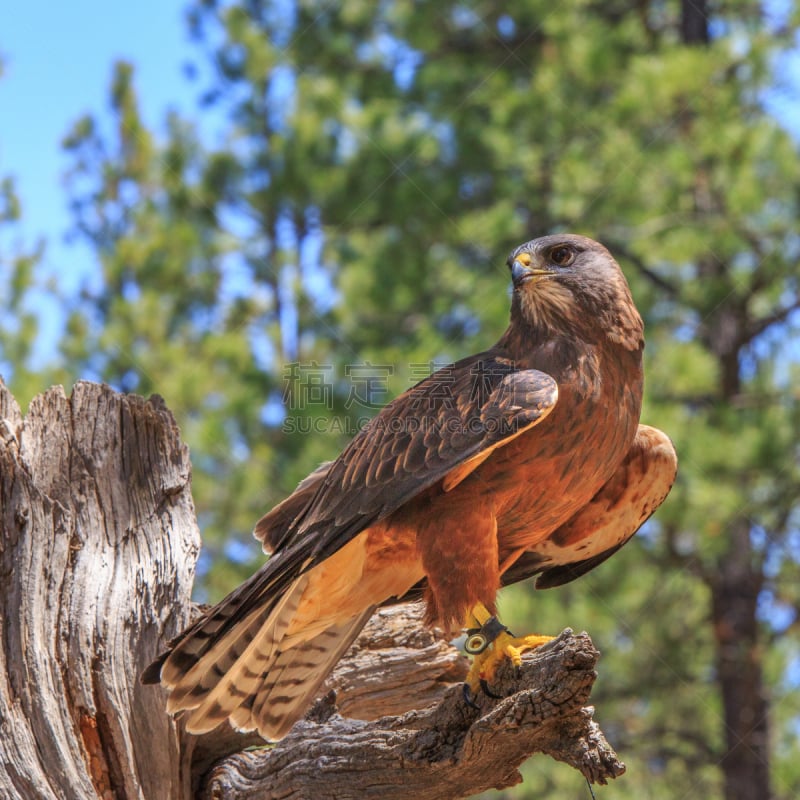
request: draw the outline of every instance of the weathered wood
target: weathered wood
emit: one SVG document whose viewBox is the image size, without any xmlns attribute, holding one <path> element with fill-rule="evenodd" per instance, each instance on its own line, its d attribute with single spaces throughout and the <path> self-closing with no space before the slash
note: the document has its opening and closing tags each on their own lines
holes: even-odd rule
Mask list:
<svg viewBox="0 0 800 800">
<path fill-rule="evenodd" d="M 188 775 L 181 760 L 181 739 L 176 725 L 164 714 L 162 693 L 140 685 L 137 676 L 160 646 L 160 637 L 177 633 L 187 621 L 189 595 L 200 542 L 190 490 L 190 463 L 174 420 L 161 401 L 121 395 L 104 386 L 80 382 L 69 399 L 59 386 L 34 399 L 24 422 L 12 397 L 0 381 L 0 529 L 0 735 L 3 757 L 0 766 L 0 798 L 179 798 L 186 796 Z"/>
<path fill-rule="evenodd" d="M 495 688 L 505 699 L 479 698 L 479 712 L 465 703 L 459 686 L 468 662 L 438 634 L 422 627 L 418 606 L 386 608 L 377 613 L 328 681 L 331 692 L 284 741 L 267 750 L 240 752 L 260 740 L 224 727 L 198 738 L 187 734 L 165 714 L 163 690 L 139 684 L 138 675 L 160 648 L 198 613 L 188 598 L 200 543 L 190 491 L 190 464 L 173 418 L 160 399 L 119 395 L 106 386 L 80 382 L 69 399 L 59 387 L 35 399 L 25 419 L 0 380 L 0 675 L 0 797 L 26 799 L 91 797 L 185 800 L 199 792 L 203 798 L 278 797 L 463 797 L 493 786 L 509 786 L 518 780 L 517 766 L 532 752 L 545 752 L 576 767 L 592 781 L 604 782 L 624 770 L 585 708 L 598 656 L 587 636 L 566 633 L 528 658 L 520 676 L 509 670 L 501 673 Z"/>
</svg>

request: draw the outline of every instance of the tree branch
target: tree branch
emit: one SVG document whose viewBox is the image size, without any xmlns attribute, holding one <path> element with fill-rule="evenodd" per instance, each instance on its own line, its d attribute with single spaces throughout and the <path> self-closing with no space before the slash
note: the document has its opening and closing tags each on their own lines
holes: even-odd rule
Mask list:
<svg viewBox="0 0 800 800">
<path fill-rule="evenodd" d="M 762 317 L 751 320 L 747 326 L 744 336 L 745 341 L 748 343 L 774 325 L 785 323 L 792 314 L 800 310 L 800 298 L 794 298 L 788 305 L 775 309 L 770 313 Z"/>
<path fill-rule="evenodd" d="M 644 260 L 637 255 L 630 249 L 626 243 L 618 240 L 612 240 L 606 237 L 606 244 L 611 249 L 622 259 L 629 261 L 639 273 L 657 288 L 668 294 L 670 298 L 675 299 L 679 296 L 679 287 L 655 271 L 646 264 Z"/>
</svg>

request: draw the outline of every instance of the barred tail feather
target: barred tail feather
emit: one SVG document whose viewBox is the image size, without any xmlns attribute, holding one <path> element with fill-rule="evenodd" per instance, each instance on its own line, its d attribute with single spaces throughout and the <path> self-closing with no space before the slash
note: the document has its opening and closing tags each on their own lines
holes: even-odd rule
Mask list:
<svg viewBox="0 0 800 800">
<path fill-rule="evenodd" d="M 143 681 L 162 684 L 168 689 L 167 710 L 172 713 L 184 712 L 187 730 L 196 734 L 209 731 L 228 718 L 239 730 L 256 730 L 266 738 L 281 738 L 309 706 L 322 684 L 371 615 L 387 595 L 401 595 L 422 576 L 422 568 L 415 554 L 399 562 L 383 562 L 379 546 L 375 566 L 369 566 L 368 536 L 359 536 L 316 564 L 302 541 L 273 556 L 251 579 L 202 617 L 144 672 Z"/>
<path fill-rule="evenodd" d="M 310 640 L 279 653 L 270 670 L 257 692 L 253 695 L 231 715 L 232 724 L 243 731 L 257 729 L 264 738 L 278 739 L 284 736 L 292 726 L 305 712 L 317 694 L 320 687 L 362 629 L 374 611 L 374 605 L 352 619 L 331 626 Z"/>
<path fill-rule="evenodd" d="M 172 713 L 182 710 L 199 709 L 192 717 L 199 727 L 189 729 L 197 733 L 213 729 L 257 686 L 263 673 L 270 668 L 278 651 L 278 647 L 296 611 L 308 580 L 308 576 L 300 576 L 282 596 L 261 608 L 257 608 L 231 626 L 216 640 L 205 627 L 181 641 L 167 658 L 161 669 L 161 681 L 170 691 L 166 709 Z M 203 654 L 198 658 L 193 655 L 199 646 Z M 259 667 L 254 672 L 253 664 Z M 225 611 L 223 606 L 217 613 Z"/>
<path fill-rule="evenodd" d="M 169 713 L 187 712 L 186 729 L 195 735 L 211 731 L 227 718 L 239 730 L 257 730 L 265 739 L 281 738 L 310 706 L 319 688 L 374 611 L 374 605 L 352 618 L 337 621 L 321 631 L 296 629 L 288 636 L 309 581 L 308 573 L 298 578 L 275 600 L 238 618 L 243 604 L 234 598 L 230 608 L 224 603 L 176 644 L 174 649 L 156 663 L 162 682 L 170 691 L 166 706 Z"/>
<path fill-rule="evenodd" d="M 307 566 L 307 560 L 298 558 L 295 552 L 285 558 L 271 560 L 233 592 L 167 645 L 168 649 L 157 657 L 143 672 L 140 679 L 143 684 L 162 684 L 171 689 L 202 660 L 210 649 L 218 644 L 232 629 L 241 633 L 249 628 L 245 620 L 265 619 Z"/>
</svg>

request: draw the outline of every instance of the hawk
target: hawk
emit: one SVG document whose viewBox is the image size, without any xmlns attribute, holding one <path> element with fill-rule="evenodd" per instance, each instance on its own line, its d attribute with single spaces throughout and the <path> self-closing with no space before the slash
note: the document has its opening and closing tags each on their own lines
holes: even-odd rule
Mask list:
<svg viewBox="0 0 800 800">
<path fill-rule="evenodd" d="M 315 470 L 292 494 L 259 521 L 254 532 L 271 556 L 259 571 L 178 637 L 143 675 L 144 682 L 163 684 L 169 691 L 167 710 L 186 713 L 186 729 L 195 733 L 208 732 L 226 719 L 238 730 L 257 730 L 265 739 L 280 739 L 307 709 L 320 686 L 379 605 L 424 596 L 427 622 L 449 631 L 469 629 L 475 658 L 466 682 L 473 692 L 485 687 L 497 663 L 549 639 L 540 635 L 515 639 L 496 618 L 496 597 L 500 587 L 536 575 L 538 588 L 561 585 L 594 568 L 622 547 L 668 495 L 678 467 L 675 452 L 666 434 L 641 424 L 643 325 L 620 267 L 603 245 L 579 235 L 559 234 L 536 239 L 516 248 L 508 259 L 513 287 L 509 327 L 493 347 L 449 366 L 445 393 L 436 372 L 388 404 L 351 440 L 339 457 Z"/>
</svg>

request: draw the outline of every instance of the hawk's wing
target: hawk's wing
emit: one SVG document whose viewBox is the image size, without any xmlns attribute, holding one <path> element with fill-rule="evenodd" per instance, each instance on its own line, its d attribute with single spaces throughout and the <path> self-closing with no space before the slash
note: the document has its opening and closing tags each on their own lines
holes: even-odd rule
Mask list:
<svg viewBox="0 0 800 800">
<path fill-rule="evenodd" d="M 292 493 L 263 516 L 256 525 L 253 533 L 256 539 L 261 542 L 264 552 L 268 554 L 274 554 L 283 540 L 285 544 L 285 533 L 292 525 L 295 519 L 306 509 L 323 482 L 333 462 L 329 461 L 323 463 L 315 470 L 303 479 Z"/>
<path fill-rule="evenodd" d="M 145 683 L 163 679 L 173 687 L 183 676 L 201 672 L 219 642 L 221 655 L 212 665 L 215 676 L 222 675 L 241 655 L 241 649 L 256 643 L 266 621 L 280 616 L 282 598 L 291 596 L 305 574 L 371 525 L 392 513 L 412 498 L 444 479 L 447 490 L 468 476 L 493 450 L 542 421 L 556 404 L 558 391 L 555 379 L 538 370 L 520 370 L 500 352 L 491 351 L 459 361 L 445 373 L 435 373 L 389 404 L 356 436 L 335 461 L 310 475 L 291 496 L 259 523 L 259 534 L 275 554 L 259 571 L 183 633 L 141 676 Z M 171 699 L 174 709 L 196 706 L 211 689 L 199 678 L 174 691 Z M 269 628 L 269 647 L 283 635 Z"/>
<path fill-rule="evenodd" d="M 264 533 L 275 550 L 289 543 L 302 545 L 315 564 L 326 558 L 363 530 L 401 507 L 405 503 L 446 477 L 445 490 L 453 488 L 498 447 L 540 422 L 554 407 L 559 393 L 554 378 L 538 370 L 518 370 L 510 360 L 491 351 L 459 361 L 452 368 L 435 373 L 388 405 L 350 442 L 341 455 L 324 470 L 324 477 L 317 477 L 315 493 L 281 535 L 275 528 Z"/>
</svg>

